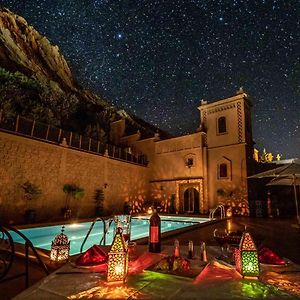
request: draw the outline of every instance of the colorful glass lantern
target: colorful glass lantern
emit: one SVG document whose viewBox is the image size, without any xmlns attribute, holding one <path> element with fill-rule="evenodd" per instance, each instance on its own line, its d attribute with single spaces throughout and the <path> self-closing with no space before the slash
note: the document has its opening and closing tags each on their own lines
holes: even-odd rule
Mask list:
<svg viewBox="0 0 300 300">
<path fill-rule="evenodd" d="M 122 230 L 119 228 L 117 228 L 115 236 L 111 246 L 111 248 L 108 254 L 107 275 L 107 281 L 110 282 L 120 283 L 125 281 L 127 275 L 128 269 L 128 250 L 122 234 Z"/>
<path fill-rule="evenodd" d="M 258 277 L 259 275 L 259 265 L 258 254 L 257 249 L 253 240 L 250 234 L 250 233 L 245 231 L 242 237 L 240 242 L 239 249 L 235 249 L 235 262 L 237 271 L 244 277 Z"/>
<path fill-rule="evenodd" d="M 64 231 L 64 226 L 62 226 L 62 229 L 60 234 L 55 237 L 54 241 L 52 241 L 50 256 L 50 260 L 56 262 L 64 262 L 68 260 L 69 259 L 70 241 L 69 241 L 67 236 L 63 233 Z"/>
</svg>

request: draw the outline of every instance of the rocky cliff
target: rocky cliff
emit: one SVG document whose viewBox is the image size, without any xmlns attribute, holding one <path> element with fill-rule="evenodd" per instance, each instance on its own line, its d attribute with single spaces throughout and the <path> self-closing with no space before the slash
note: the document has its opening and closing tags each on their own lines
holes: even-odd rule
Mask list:
<svg viewBox="0 0 300 300">
<path fill-rule="evenodd" d="M 102 132 L 95 133 L 97 137 L 105 135 L 109 137 L 110 123 L 124 116 L 119 116 L 118 111 L 100 97 L 91 92 L 86 90 L 79 85 L 74 78 L 68 64 L 56 45 L 52 45 L 49 40 L 28 24 L 26 20 L 3 7 L 0 12 L 0 110 L 9 109 L 22 115 L 28 115 L 45 122 L 51 122 L 66 129 L 89 134 L 94 133 L 101 128 Z M 139 130 L 149 136 L 154 135 L 158 129 L 131 115 L 128 121 L 135 132 Z"/>
<path fill-rule="evenodd" d="M 51 86 L 63 89 L 67 88 L 74 91 L 77 90 L 72 74 L 64 57 L 60 54 L 58 46 L 52 45 L 47 38 L 43 36 L 27 23 L 25 19 L 16 15 L 4 8 L 0 12 L 0 59 L 1 65 L 11 70 L 16 70 L 21 71 L 30 77 L 32 77 L 45 84 L 50 84 Z"/>
</svg>

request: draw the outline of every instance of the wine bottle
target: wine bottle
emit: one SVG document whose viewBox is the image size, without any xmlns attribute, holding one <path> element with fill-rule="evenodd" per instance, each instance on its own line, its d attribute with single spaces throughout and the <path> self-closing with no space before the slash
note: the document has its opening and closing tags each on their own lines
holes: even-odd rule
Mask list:
<svg viewBox="0 0 300 300">
<path fill-rule="evenodd" d="M 154 207 L 153 212 L 153 213 L 150 219 L 149 234 L 149 252 L 158 253 L 161 251 L 161 221 L 156 209 Z"/>
<path fill-rule="evenodd" d="M 189 240 L 188 249 L 188 258 L 191 259 L 193 258 L 194 254 L 194 248 L 193 241 L 191 240 Z"/>
<path fill-rule="evenodd" d="M 206 262 L 207 262 L 207 257 L 206 246 L 205 242 L 202 242 L 201 247 L 201 261 Z"/>
</svg>

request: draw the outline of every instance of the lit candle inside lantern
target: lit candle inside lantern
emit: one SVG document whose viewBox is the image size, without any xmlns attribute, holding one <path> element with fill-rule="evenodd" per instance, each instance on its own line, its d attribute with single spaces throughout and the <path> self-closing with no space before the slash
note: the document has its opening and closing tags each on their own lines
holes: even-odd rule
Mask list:
<svg viewBox="0 0 300 300">
<path fill-rule="evenodd" d="M 126 244 L 122 235 L 121 230 L 122 229 L 118 228 L 117 229 L 114 239 L 112 243 L 111 248 L 108 254 L 107 275 L 107 280 L 108 282 L 112 282 L 123 283 L 125 280 L 127 275 L 128 269 L 128 252 Z"/>
<path fill-rule="evenodd" d="M 257 278 L 259 275 L 260 270 L 259 269 L 259 265 L 257 249 L 253 240 L 250 234 L 250 233 L 245 231 L 241 239 L 239 249 L 236 249 L 235 253 L 235 257 L 236 267 L 237 271 L 240 272 L 243 277 L 252 277 Z"/>
<path fill-rule="evenodd" d="M 68 260 L 69 259 L 70 241 L 69 241 L 67 236 L 63 233 L 64 231 L 64 226 L 62 226 L 61 234 L 57 235 L 52 243 L 51 248 L 50 256 L 50 260 L 54 262 L 64 262 Z"/>
</svg>

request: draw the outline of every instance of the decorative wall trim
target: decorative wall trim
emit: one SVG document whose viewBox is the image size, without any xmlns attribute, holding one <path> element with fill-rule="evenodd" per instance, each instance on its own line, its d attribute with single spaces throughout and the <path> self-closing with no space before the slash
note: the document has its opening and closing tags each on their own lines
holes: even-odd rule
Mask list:
<svg viewBox="0 0 300 300">
<path fill-rule="evenodd" d="M 193 180 L 177 180 L 176 183 L 176 210 L 177 214 L 180 210 L 180 204 L 182 204 L 183 199 L 180 199 L 180 195 L 183 194 L 182 191 L 186 190 L 184 189 L 192 187 L 196 189 L 199 193 L 199 209 L 202 214 L 207 212 L 208 203 L 205 202 L 204 197 L 203 179 L 195 179 Z"/>
<path fill-rule="evenodd" d="M 208 110 L 208 114 L 211 114 L 226 110 L 230 109 L 235 108 L 235 104 L 230 104 L 226 105 L 215 108 Z"/>
<path fill-rule="evenodd" d="M 241 102 L 238 102 L 237 105 L 237 111 L 238 127 L 238 143 L 242 143 L 243 141 L 243 123 L 242 110 L 242 106 Z"/>
<path fill-rule="evenodd" d="M 205 111 L 203 111 L 203 123 L 205 127 L 205 131 L 204 142 L 204 146 L 207 146 L 207 136 L 206 132 L 207 124 L 207 112 Z"/>
</svg>

